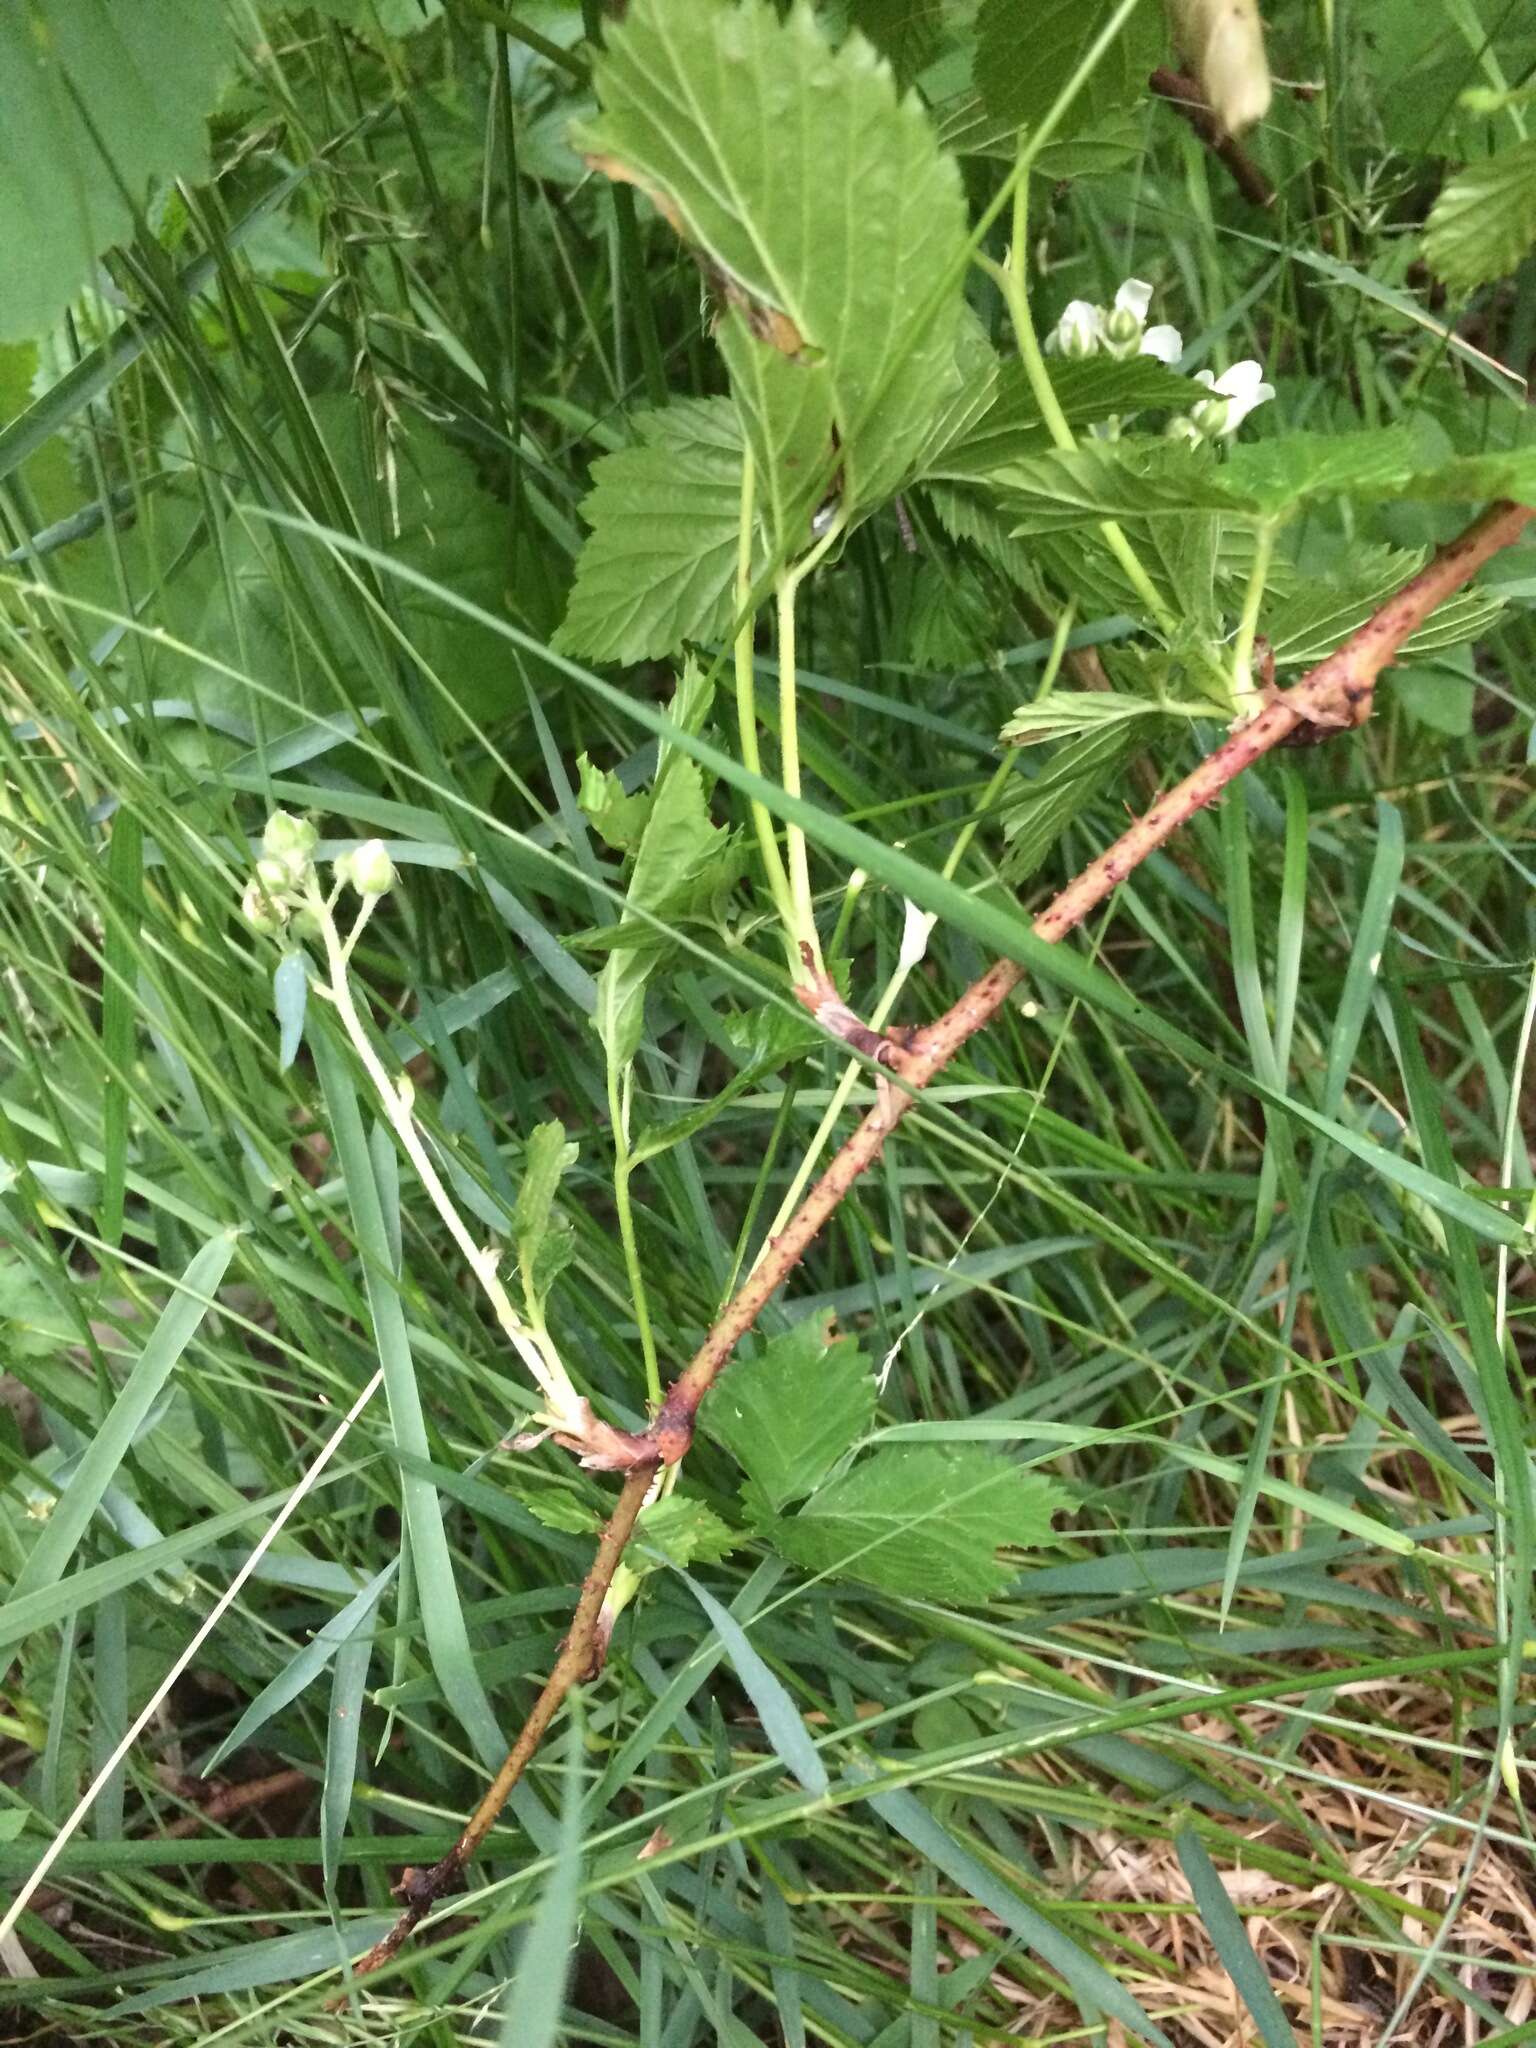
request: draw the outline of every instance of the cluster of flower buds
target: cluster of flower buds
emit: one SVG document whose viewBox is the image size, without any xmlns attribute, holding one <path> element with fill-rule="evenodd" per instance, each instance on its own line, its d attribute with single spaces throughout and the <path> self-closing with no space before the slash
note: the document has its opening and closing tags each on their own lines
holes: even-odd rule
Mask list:
<svg viewBox="0 0 1536 2048">
<path fill-rule="evenodd" d="M 293 926 L 301 931 L 315 919 L 313 886 L 318 835 L 313 823 L 280 810 L 268 819 L 254 873 L 243 893 L 241 907 L 246 921 L 257 931 L 271 936 Z M 373 839 L 338 857 L 334 864 L 337 880 L 367 899 L 388 894 L 395 881 L 395 868 L 382 841 Z"/>
<path fill-rule="evenodd" d="M 1044 345 L 1047 352 L 1078 361 L 1101 354 L 1122 361 L 1146 354 L 1172 367 L 1183 354 L 1182 336 L 1171 325 L 1146 326 L 1153 287 L 1134 277 L 1120 286 L 1111 309 L 1082 300 L 1071 301 Z M 1251 412 L 1275 396 L 1275 388 L 1263 380 L 1261 364 L 1250 359 L 1235 364 L 1218 378 L 1208 369 L 1196 373 L 1194 381 L 1206 387 L 1211 396 L 1198 400 L 1189 412 L 1170 421 L 1168 432 L 1173 437 L 1196 443 L 1221 441 L 1233 435 Z"/>
</svg>

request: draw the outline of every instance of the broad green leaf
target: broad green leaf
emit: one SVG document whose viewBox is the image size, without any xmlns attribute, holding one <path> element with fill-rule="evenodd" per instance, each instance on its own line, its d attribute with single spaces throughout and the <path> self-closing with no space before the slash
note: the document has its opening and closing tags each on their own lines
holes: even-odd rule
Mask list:
<svg viewBox="0 0 1536 2048">
<path fill-rule="evenodd" d="M 566 1140 L 565 1127 L 557 1120 L 537 1125 L 529 1135 L 525 1150 L 524 1169 L 514 1216 L 514 1239 L 525 1301 L 531 1316 L 540 1317 L 549 1289 L 575 1251 L 575 1235 L 570 1220 L 557 1211 L 556 1202 L 562 1177 L 577 1157 L 578 1146 Z"/>
<path fill-rule="evenodd" d="M 672 654 L 687 640 L 721 638 L 731 627 L 741 505 L 742 431 L 735 409 L 727 400 L 684 401 L 634 419 L 639 443 L 598 459 L 592 466 L 593 487 L 581 509 L 592 530 L 579 557 L 569 608 L 554 643 L 562 650 L 592 659 L 628 662 Z"/>
<path fill-rule="evenodd" d="M 850 0 L 849 13 L 851 22 L 890 63 L 899 83 L 905 87 L 936 57 L 945 34 L 943 0 Z"/>
<path fill-rule="evenodd" d="M 612 769 L 599 771 L 584 752 L 577 759 L 579 781 L 577 803 L 607 845 L 616 851 L 629 852 L 637 842 L 649 813 L 651 798 L 649 791 L 625 792 L 618 776 Z"/>
<path fill-rule="evenodd" d="M 1072 450 L 1052 450 L 998 467 L 993 477 L 1016 536 L 1055 532 L 1104 520 L 1184 516 L 1195 509 L 1232 510 L 1235 500 L 1210 452 L 1162 438 L 1139 437 L 1112 442 L 1087 441 Z"/>
<path fill-rule="evenodd" d="M 1064 743 L 1034 778 L 1015 777 L 1002 822 L 1007 846 L 1003 870 L 1008 880 L 1021 883 L 1035 873 L 1072 821 L 1109 786 L 1131 758 L 1163 729 L 1160 720 L 1113 715 Z"/>
<path fill-rule="evenodd" d="M 1458 657 L 1450 653 L 1437 660 L 1416 663 L 1400 671 L 1393 679 L 1393 694 L 1412 718 L 1432 730 L 1453 738 L 1463 738 L 1472 730 L 1476 693 L 1479 679 L 1471 648 L 1464 648 Z"/>
<path fill-rule="evenodd" d="M 0 340 L 26 340 L 50 331 L 104 249 L 132 234 L 133 215 L 176 178 L 205 178 L 210 164 L 206 122 L 234 53 L 225 9 L 215 5 L 187 7 L 182 0 L 135 0 L 130 8 L 104 0 L 29 0 L 0 9 L 0 222 Z"/>
<path fill-rule="evenodd" d="M 757 433 L 771 415 L 770 447 L 799 444 L 819 407 L 838 436 L 819 450 L 827 476 L 840 466 L 844 508 L 854 517 L 898 489 L 942 397 L 953 360 L 965 244 L 965 210 L 957 167 L 941 154 L 921 102 L 900 96 L 890 71 L 856 32 L 834 50 L 808 5 L 795 5 L 783 20 L 767 0 L 637 0 L 600 55 L 594 74 L 602 112 L 578 131 L 578 144 L 606 173 L 638 184 L 700 255 L 716 288 L 740 316 L 728 340 L 738 364 L 745 349 L 781 352 L 807 388 L 798 391 L 777 364 L 757 379 L 745 410 Z"/>
<path fill-rule="evenodd" d="M 813 1491 L 871 1424 L 877 1400 L 873 1374 L 855 1339 L 830 1337 L 825 1322 L 809 1318 L 769 1342 L 757 1358 L 732 1365 L 708 1396 L 700 1412 L 703 1429 L 729 1451 L 775 1511 Z"/>
<path fill-rule="evenodd" d="M 1202 388 L 1150 355 L 1119 361 L 1103 356 L 1084 359 L 1053 359 L 1049 365 L 1052 390 L 1069 424 L 1082 427 L 1147 410 L 1186 412 L 1203 394 Z M 1049 450 L 1050 443 L 1041 410 L 1020 362 L 1009 362 L 997 371 L 992 401 L 973 427 L 925 465 L 925 475 L 961 480 L 985 476 L 1008 463 Z"/>
<path fill-rule="evenodd" d="M 1431 210 L 1424 237 L 1424 255 L 1432 270 L 1453 290 L 1466 291 L 1511 274 L 1536 244 L 1536 138 L 1513 144 L 1455 174 L 1444 187 Z"/>
<path fill-rule="evenodd" d="M 850 1578 L 910 1597 L 976 1603 L 1002 1593 L 1017 1571 L 998 1557 L 999 1548 L 1028 1549 L 1051 1540 L 1051 1518 L 1067 1499 L 1052 1480 L 979 1448 L 901 1447 L 877 1450 L 816 1493 L 796 1515 L 766 1522 L 763 1533 L 781 1553 L 810 1571 Z"/>
<path fill-rule="evenodd" d="M 1387 427 L 1333 435 L 1289 431 L 1276 439 L 1234 447 L 1219 473 L 1235 502 L 1264 517 L 1282 517 L 1312 501 L 1342 496 L 1392 496 L 1413 477 L 1420 458 L 1415 435 L 1406 427 Z"/>
<path fill-rule="evenodd" d="M 1036 128 L 1051 111 L 1104 27 L 1118 0 L 984 0 L 977 17 L 973 81 L 991 118 L 1015 130 Z M 1160 60 L 1161 26 L 1157 8 L 1144 3 L 1130 18 L 1067 113 L 1057 135 L 1069 135 L 1143 96 L 1148 72 Z"/>
</svg>

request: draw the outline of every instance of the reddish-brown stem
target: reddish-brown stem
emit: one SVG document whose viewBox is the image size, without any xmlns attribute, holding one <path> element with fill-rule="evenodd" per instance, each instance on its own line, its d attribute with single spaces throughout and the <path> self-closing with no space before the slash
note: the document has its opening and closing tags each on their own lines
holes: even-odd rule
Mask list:
<svg viewBox="0 0 1536 2048">
<path fill-rule="evenodd" d="M 557 1662 L 510 1754 L 454 1849 L 430 1872 L 407 1871 L 399 1890 L 408 1903 L 400 1921 L 354 1968 L 363 1975 L 391 1958 L 430 1907 L 449 1890 L 493 1823 L 569 1690 L 590 1672 L 597 1656 L 602 1605 L 656 1470 L 683 1458 L 690 1445 L 700 1403 L 758 1317 L 861 1175 L 879 1160 L 887 1138 L 966 1042 L 991 1020 L 1023 977 L 1023 966 L 1006 959 L 992 965 L 939 1019 L 901 1044 L 888 1039 L 875 1101 L 756 1268 L 722 1312 L 646 1431 L 629 1435 L 605 1427 L 603 1463 L 628 1471 Z M 1368 716 L 1376 679 L 1433 610 L 1467 583 L 1489 558 L 1519 537 L 1536 510 L 1497 503 L 1450 544 L 1331 655 L 1233 735 L 1059 894 L 1032 922 L 1036 938 L 1060 941 L 1138 865 L 1257 759 L 1308 723 L 1342 728 Z"/>
<path fill-rule="evenodd" d="M 1234 137 L 1227 134 L 1194 77 L 1167 67 L 1160 67 L 1153 71 L 1149 80 L 1151 91 L 1171 105 L 1188 123 L 1197 136 L 1228 171 L 1244 198 L 1257 208 L 1266 209 L 1273 206 L 1277 195 L 1270 181 Z"/>
<path fill-rule="evenodd" d="M 657 1469 L 655 1458 L 628 1471 L 613 1511 L 602 1532 L 593 1564 L 584 1582 L 571 1625 L 545 1683 L 507 1757 L 454 1846 L 430 1870 L 406 1869 L 395 1891 L 405 1902 L 405 1911 L 386 1936 L 353 1965 L 355 1975 L 368 1975 L 392 1958 L 432 1906 L 452 1889 L 490 1830 L 564 1700 L 575 1685 L 594 1675 L 603 1661 L 602 1607 Z"/>
</svg>

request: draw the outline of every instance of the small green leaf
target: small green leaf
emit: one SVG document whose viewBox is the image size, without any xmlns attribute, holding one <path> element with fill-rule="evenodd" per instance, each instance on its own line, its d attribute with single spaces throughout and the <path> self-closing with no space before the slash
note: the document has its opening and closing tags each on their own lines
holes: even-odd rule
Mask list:
<svg viewBox="0 0 1536 2048">
<path fill-rule="evenodd" d="M 1468 290 L 1511 274 L 1536 243 L 1536 138 L 1515 143 L 1457 173 L 1443 188 L 1430 213 L 1424 240 L 1424 254 L 1432 270 L 1453 290 Z"/>
<path fill-rule="evenodd" d="M 652 799 L 649 790 L 627 794 L 614 770 L 597 770 L 584 751 L 577 759 L 579 778 L 577 803 L 607 845 L 615 851 L 630 852 L 636 844 L 649 814 Z"/>
<path fill-rule="evenodd" d="M 1421 454 L 1413 432 L 1404 427 L 1396 426 L 1332 435 L 1291 431 L 1276 439 L 1234 448 L 1219 474 L 1234 502 L 1265 518 L 1283 517 L 1313 501 L 1343 496 L 1393 496 L 1413 477 Z"/>
<path fill-rule="evenodd" d="M 680 402 L 634 419 L 638 444 L 600 458 L 592 466 L 592 490 L 580 508 L 592 531 L 580 554 L 567 614 L 554 641 L 559 650 L 591 659 L 629 662 L 672 655 L 686 640 L 723 638 L 731 626 L 740 514 L 743 441 L 736 409 L 725 399 Z"/>
<path fill-rule="evenodd" d="M 594 1534 L 600 1529 L 602 1518 L 596 1509 L 570 1493 L 553 1488 L 544 1489 L 522 1496 L 523 1504 L 542 1526 L 564 1533 L 580 1535 Z"/>
<path fill-rule="evenodd" d="M 636 1529 L 636 1542 L 658 1552 L 666 1563 L 684 1568 L 696 1563 L 718 1562 L 741 1544 L 742 1537 L 701 1501 L 674 1493 L 657 1500 L 641 1512 Z M 639 1558 L 633 1558 L 636 1569 L 643 1569 Z"/>
<path fill-rule="evenodd" d="M 303 952 L 297 949 L 283 955 L 273 973 L 273 1008 L 279 1027 L 279 1070 L 286 1072 L 293 1063 L 302 1042 L 309 986 L 307 961 Z"/>
<path fill-rule="evenodd" d="M 739 851 L 734 835 L 710 821 L 702 770 L 690 759 L 669 753 L 660 769 L 629 881 L 621 928 L 642 918 L 650 930 L 688 918 L 721 916 L 724 899 L 740 873 Z M 645 985 L 667 946 L 616 946 L 599 977 L 594 1023 L 612 1064 L 622 1066 L 634 1057 L 642 1034 Z M 674 706 L 684 726 L 697 727 L 708 705 L 691 670 L 680 684 Z"/>
<path fill-rule="evenodd" d="M 733 1365 L 711 1392 L 700 1411 L 704 1431 L 731 1453 L 774 1510 L 811 1492 L 868 1428 L 876 1406 L 876 1387 L 867 1362 L 853 1338 L 830 1339 L 825 1324 L 809 1318 L 767 1344 L 758 1358 Z"/>
<path fill-rule="evenodd" d="M 768 1522 L 763 1532 L 780 1552 L 810 1571 L 855 1579 L 879 1588 L 915 1597 L 976 1603 L 1003 1592 L 1016 1570 L 998 1557 L 1000 1547 L 1031 1548 L 1051 1540 L 1051 1518 L 1067 1498 L 1050 1479 L 978 1447 L 899 1446 L 875 1451 L 816 1493 L 797 1515 Z"/>
<path fill-rule="evenodd" d="M 539 1318 L 550 1287 L 575 1251 L 574 1227 L 554 1206 L 562 1178 L 577 1156 L 577 1144 L 567 1141 L 564 1126 L 556 1120 L 537 1125 L 527 1139 L 523 1177 L 517 1199 L 514 1220 L 516 1252 L 528 1312 Z"/>
</svg>

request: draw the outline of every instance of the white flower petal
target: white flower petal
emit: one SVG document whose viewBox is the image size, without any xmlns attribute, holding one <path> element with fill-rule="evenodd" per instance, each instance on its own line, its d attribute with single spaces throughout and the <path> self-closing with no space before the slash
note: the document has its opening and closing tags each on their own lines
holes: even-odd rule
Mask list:
<svg viewBox="0 0 1536 2048">
<path fill-rule="evenodd" d="M 1194 380 L 1209 389 L 1213 390 L 1217 388 L 1214 373 L 1207 369 L 1202 369 L 1194 373 Z"/>
<path fill-rule="evenodd" d="M 1150 327 L 1141 338 L 1140 353 L 1157 359 L 1170 366 L 1174 365 L 1184 352 L 1181 334 L 1169 324 Z"/>
<path fill-rule="evenodd" d="M 1152 294 L 1152 285 L 1135 277 L 1125 281 L 1118 289 L 1114 302 L 1116 311 L 1130 311 L 1139 323 L 1145 322 Z"/>
</svg>

